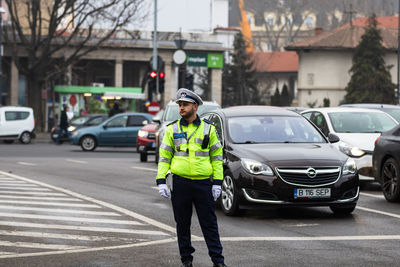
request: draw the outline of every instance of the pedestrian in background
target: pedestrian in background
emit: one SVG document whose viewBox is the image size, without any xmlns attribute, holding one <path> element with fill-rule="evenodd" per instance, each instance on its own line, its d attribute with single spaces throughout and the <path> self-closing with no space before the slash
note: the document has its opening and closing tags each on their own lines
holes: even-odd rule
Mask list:
<svg viewBox="0 0 400 267">
<path fill-rule="evenodd" d="M 66 105 L 63 106 L 63 110 L 61 113 L 58 135 L 56 139 L 56 144 L 60 144 L 60 139 L 63 135 L 65 133 L 70 139 L 70 134 L 68 130 L 69 125 L 68 118 L 67 114 L 69 110 L 69 107 Z"/>
<path fill-rule="evenodd" d="M 218 139 L 214 125 L 206 120 L 201 120 L 197 114 L 198 106 L 202 104 L 202 99 L 195 93 L 182 87 L 177 93 L 176 102 L 179 106 L 179 111 L 182 118 L 168 125 L 160 148 L 158 170 L 156 180 L 161 197 L 171 198 L 176 226 L 180 256 L 184 267 L 192 266 L 194 248 L 192 247 L 190 230 L 192 213 L 192 205 L 194 204 L 198 218 L 208 249 L 210 257 L 215 266 L 221 267 L 225 266 L 218 230 L 217 218 L 215 214 L 215 202 L 221 193 L 221 186 L 223 178 L 222 153 L 222 146 Z M 166 176 L 169 169 L 172 175 L 172 193 L 166 184 Z"/>
<path fill-rule="evenodd" d="M 120 102 L 116 101 L 115 102 L 112 109 L 110 109 L 109 114 L 108 113 L 109 117 L 111 117 L 119 113 L 122 113 L 123 111 L 124 110 L 120 109 L 119 103 Z"/>
</svg>

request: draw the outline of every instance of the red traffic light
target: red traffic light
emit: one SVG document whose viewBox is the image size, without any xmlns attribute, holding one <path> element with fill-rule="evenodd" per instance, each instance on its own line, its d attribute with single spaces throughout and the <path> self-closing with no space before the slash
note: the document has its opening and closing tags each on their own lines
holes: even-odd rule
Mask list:
<svg viewBox="0 0 400 267">
<path fill-rule="evenodd" d="M 161 78 L 161 79 L 165 77 L 165 73 L 164 72 L 160 72 L 159 74 L 159 78 Z"/>
<path fill-rule="evenodd" d="M 150 73 L 150 77 L 153 78 L 155 78 L 157 76 L 157 72 L 153 71 Z"/>
</svg>

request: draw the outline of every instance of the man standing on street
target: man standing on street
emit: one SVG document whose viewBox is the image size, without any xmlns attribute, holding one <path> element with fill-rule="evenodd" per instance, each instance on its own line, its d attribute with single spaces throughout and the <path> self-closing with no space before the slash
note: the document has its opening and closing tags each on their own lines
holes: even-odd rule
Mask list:
<svg viewBox="0 0 400 267">
<path fill-rule="evenodd" d="M 63 134 L 66 133 L 68 137 L 69 138 L 70 138 L 70 134 L 68 130 L 69 125 L 68 121 L 68 117 L 67 114 L 69 110 L 69 107 L 66 105 L 64 105 L 64 108 L 62 112 L 61 113 L 58 135 L 56 139 L 56 144 L 60 144 L 60 138 L 62 138 Z"/>
<path fill-rule="evenodd" d="M 179 112 L 182 118 L 168 125 L 160 148 L 159 155 L 158 173 L 156 179 L 160 195 L 166 198 L 171 198 L 176 226 L 180 256 L 184 267 L 191 267 L 193 259 L 192 253 L 196 250 L 192 247 L 190 229 L 193 203 L 196 210 L 199 222 L 214 266 L 225 267 L 218 229 L 217 218 L 215 214 L 215 202 L 221 193 L 221 186 L 223 178 L 222 153 L 222 146 L 218 139 L 214 125 L 206 120 L 201 120 L 197 114 L 198 106 L 202 104 L 202 99 L 195 93 L 182 87 L 177 93 L 176 102 L 179 106 Z M 172 197 L 166 183 L 166 176 L 169 169 L 172 174 Z"/>
</svg>

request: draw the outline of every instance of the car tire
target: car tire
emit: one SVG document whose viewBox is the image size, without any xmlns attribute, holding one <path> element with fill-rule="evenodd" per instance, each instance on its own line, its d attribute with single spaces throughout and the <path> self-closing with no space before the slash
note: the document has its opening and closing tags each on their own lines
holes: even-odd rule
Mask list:
<svg viewBox="0 0 400 267">
<path fill-rule="evenodd" d="M 148 153 L 142 152 L 140 154 L 140 161 L 143 162 L 147 162 L 148 155 L 146 154 Z"/>
<path fill-rule="evenodd" d="M 392 202 L 399 202 L 400 200 L 400 168 L 399 163 L 396 162 L 394 158 L 388 158 L 384 163 L 381 172 L 381 177 L 382 183 L 381 185 L 383 193 L 387 201 Z"/>
<path fill-rule="evenodd" d="M 338 215 L 342 216 L 349 215 L 355 210 L 356 204 L 354 204 L 350 206 L 330 206 L 331 211 L 335 214 Z"/>
<path fill-rule="evenodd" d="M 220 199 L 220 205 L 224 213 L 229 216 L 234 216 L 239 214 L 240 210 L 238 204 L 238 193 L 235 187 L 233 179 L 230 174 L 224 174 L 224 179 L 222 183 L 222 191 Z"/>
<path fill-rule="evenodd" d="M 53 142 L 56 142 L 57 136 L 58 138 L 58 133 L 57 133 L 53 131 L 54 132 L 51 132 L 50 136 Z"/>
<path fill-rule="evenodd" d="M 30 143 L 32 138 L 31 133 L 27 132 L 23 132 L 20 137 L 19 139 L 22 144 L 28 144 Z"/>
<path fill-rule="evenodd" d="M 82 150 L 87 151 L 92 151 L 96 148 L 97 144 L 96 140 L 93 136 L 87 135 L 86 135 L 82 137 L 80 141 L 80 145 L 82 149 Z"/>
</svg>

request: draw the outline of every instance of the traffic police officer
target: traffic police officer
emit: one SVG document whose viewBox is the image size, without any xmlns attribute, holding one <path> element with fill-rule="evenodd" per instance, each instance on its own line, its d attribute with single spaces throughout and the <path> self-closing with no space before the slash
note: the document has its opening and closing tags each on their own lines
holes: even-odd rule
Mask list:
<svg viewBox="0 0 400 267">
<path fill-rule="evenodd" d="M 222 146 L 218 139 L 214 125 L 206 120 L 201 120 L 197 114 L 198 105 L 202 105 L 202 99 L 195 92 L 182 88 L 177 91 L 176 101 L 179 105 L 179 112 L 182 118 L 168 125 L 159 151 L 160 155 L 156 180 L 160 195 L 166 198 L 170 198 L 170 192 L 166 183 L 167 172 L 170 170 L 172 174 L 172 194 L 171 198 L 176 225 L 179 249 L 183 266 L 192 266 L 193 254 L 195 250 L 192 246 L 190 228 L 192 212 L 192 204 L 194 204 L 202 231 L 214 266 L 225 266 L 222 251 L 215 212 L 215 201 L 220 196 L 223 176 L 222 157 Z"/>
</svg>

